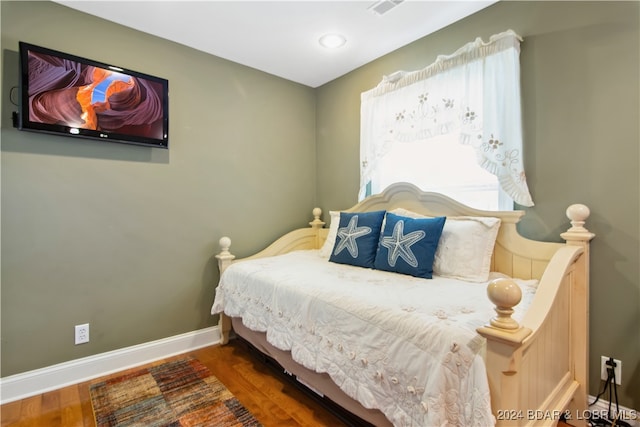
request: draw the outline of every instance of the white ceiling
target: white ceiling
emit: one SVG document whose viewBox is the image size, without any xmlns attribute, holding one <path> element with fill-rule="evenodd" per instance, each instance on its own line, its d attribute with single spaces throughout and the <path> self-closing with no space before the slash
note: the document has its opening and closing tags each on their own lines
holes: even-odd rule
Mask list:
<svg viewBox="0 0 640 427">
<path fill-rule="evenodd" d="M 311 87 L 318 87 L 367 63 L 493 4 L 498 0 L 449 1 L 417 0 L 380 0 L 390 4 L 400 3 L 380 16 L 369 8 L 381 2 L 374 0 L 342 1 L 247 1 L 243 0 L 229 1 L 161 1 L 53 0 L 71 8 L 218 56 Z M 320 46 L 317 40 L 324 34 L 331 32 L 342 33 L 348 41 L 342 48 L 329 50 Z"/>
</svg>

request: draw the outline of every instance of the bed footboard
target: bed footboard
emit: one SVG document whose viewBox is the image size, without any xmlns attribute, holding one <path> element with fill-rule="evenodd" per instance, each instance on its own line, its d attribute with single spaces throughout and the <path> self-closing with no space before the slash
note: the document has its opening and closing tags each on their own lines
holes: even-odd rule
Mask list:
<svg viewBox="0 0 640 427">
<path fill-rule="evenodd" d="M 567 211 L 567 216 L 571 219 L 572 227 L 561 236 L 567 241 L 566 246 L 559 249 L 551 259 L 541 279 L 534 300 L 520 325 L 512 317 L 513 307 L 519 303 L 521 296 L 520 290 L 507 278 L 489 283 L 488 296 L 495 305 L 497 316 L 486 326 L 477 330 L 487 340 L 487 352 L 486 359 L 493 411 L 499 426 L 555 426 L 562 415 L 574 426 L 585 425 L 588 390 L 588 307 L 589 241 L 595 236 L 584 228 L 584 223 L 590 212 L 584 205 L 572 205 Z"/>
</svg>

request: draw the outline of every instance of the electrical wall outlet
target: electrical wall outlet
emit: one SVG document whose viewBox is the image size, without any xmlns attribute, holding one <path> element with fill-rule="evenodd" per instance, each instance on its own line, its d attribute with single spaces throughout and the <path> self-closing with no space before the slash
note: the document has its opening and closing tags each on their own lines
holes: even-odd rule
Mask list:
<svg viewBox="0 0 640 427">
<path fill-rule="evenodd" d="M 87 323 L 88 324 L 76 325 L 75 328 L 75 343 L 76 345 L 86 343 L 90 342 L 89 341 L 89 324 Z"/>
<path fill-rule="evenodd" d="M 611 358 L 606 356 L 601 356 L 601 380 L 607 381 L 608 375 L 608 370 L 609 366 L 606 362 Z M 615 382 L 617 385 L 621 385 L 621 373 L 622 363 L 620 360 L 614 359 L 615 367 L 614 366 Z"/>
</svg>

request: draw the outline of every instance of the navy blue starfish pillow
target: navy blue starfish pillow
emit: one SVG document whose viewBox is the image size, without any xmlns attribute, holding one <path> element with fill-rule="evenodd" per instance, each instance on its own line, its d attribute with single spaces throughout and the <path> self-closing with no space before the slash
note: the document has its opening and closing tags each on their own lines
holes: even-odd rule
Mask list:
<svg viewBox="0 0 640 427">
<path fill-rule="evenodd" d="M 375 212 L 355 213 L 351 213 L 341 212 L 338 230 L 335 244 L 331 253 L 329 260 L 333 262 L 352 265 L 369 268 L 373 269 L 377 251 L 379 238 L 383 220 L 385 215 L 385 211 L 373 211 Z"/>
<path fill-rule="evenodd" d="M 432 279 L 433 267 L 435 254 L 445 221 L 447 217 L 427 218 L 415 219 L 387 213 L 385 226 L 380 239 L 377 253 L 374 264 L 375 269 L 401 273 L 423 278 Z"/>
</svg>

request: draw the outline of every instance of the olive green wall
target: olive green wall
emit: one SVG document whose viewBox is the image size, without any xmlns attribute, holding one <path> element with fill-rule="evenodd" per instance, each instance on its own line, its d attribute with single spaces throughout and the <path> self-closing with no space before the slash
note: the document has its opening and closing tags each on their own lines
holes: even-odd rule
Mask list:
<svg viewBox="0 0 640 427">
<path fill-rule="evenodd" d="M 524 37 L 521 52 L 521 65 L 524 129 L 524 156 L 528 182 L 536 206 L 528 210 L 520 231 L 530 238 L 560 240 L 559 233 L 569 227 L 564 212 L 570 203 L 586 203 L 592 211 L 588 226 L 597 236 L 592 244 L 590 326 L 590 393 L 596 396 L 601 386 L 599 379 L 600 355 L 611 356 L 623 361 L 620 405 L 640 409 L 640 350 L 639 207 L 640 185 L 639 166 L 640 74 L 639 59 L 640 45 L 639 26 L 640 2 L 542 2 L 501 2 L 364 66 L 317 89 L 317 192 L 319 204 L 326 209 L 340 209 L 352 206 L 356 202 L 359 180 L 359 121 L 360 93 L 375 87 L 384 75 L 399 70 L 418 70 L 432 63 L 438 54 L 448 54 L 479 36 L 484 39 L 510 28 Z"/>
<path fill-rule="evenodd" d="M 313 89 L 176 44 L 86 15 L 52 2 L 1 2 L 2 90 L 1 177 L 2 260 L 1 353 L 3 377 L 25 371 L 212 326 L 215 319 L 209 314 L 218 273 L 212 258 L 223 235 L 233 236 L 235 254 L 248 255 L 291 228 L 305 226 L 315 205 L 315 94 Z M 25 41 L 167 78 L 170 86 L 170 150 L 166 150 L 23 132 L 13 129 L 10 119 L 17 93 L 10 90 L 18 84 L 18 41 Z M 89 322 L 91 343 L 74 346 L 74 325 Z"/>
</svg>

